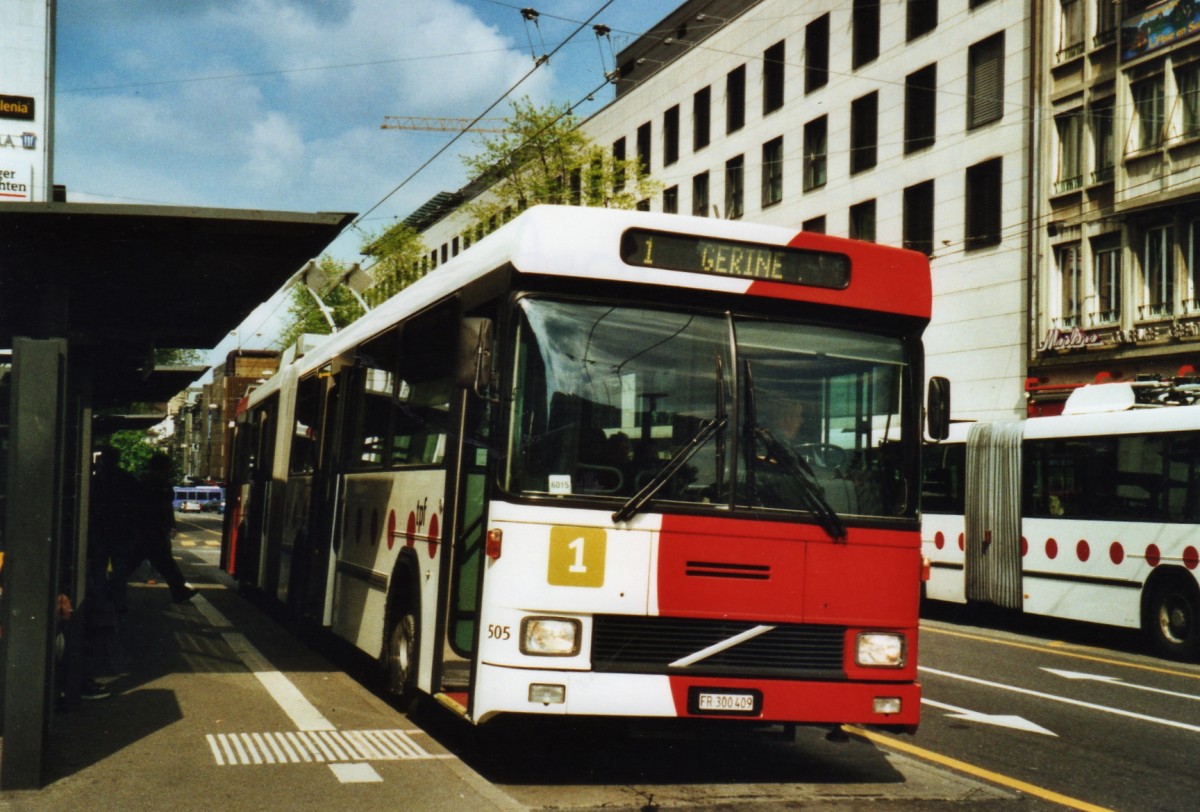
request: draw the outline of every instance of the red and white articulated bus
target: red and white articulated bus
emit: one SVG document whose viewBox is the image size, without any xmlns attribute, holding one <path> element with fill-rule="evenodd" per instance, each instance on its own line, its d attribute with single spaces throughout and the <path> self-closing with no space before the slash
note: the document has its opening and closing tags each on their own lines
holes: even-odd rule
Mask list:
<svg viewBox="0 0 1200 812">
<path fill-rule="evenodd" d="M 1200 392 L 1195 383 L 1178 388 L 1146 382 L 1091 384 L 1073 392 L 1061 415 L 1002 423 L 954 423 L 947 441 L 926 448 L 923 506 L 923 547 L 932 567 L 926 597 L 942 601 L 991 605 L 1032 614 L 1143 630 L 1160 655 L 1195 660 L 1200 653 L 1200 535 L 1200 405 L 1190 405 Z"/>
<path fill-rule="evenodd" d="M 278 374 L 251 394 L 235 431 L 225 565 L 237 578 L 379 659 L 394 693 L 425 693 L 475 723 L 506 713 L 737 719 L 757 723 L 870 724 L 910 731 L 918 724 L 917 641 L 921 562 L 918 508 L 924 384 L 921 335 L 930 315 L 931 287 L 927 258 L 914 252 L 761 225 L 659 214 L 547 206 L 532 208 L 301 357 L 285 357 Z M 936 379 L 930 409 L 944 414 L 948 393 Z"/>
</svg>

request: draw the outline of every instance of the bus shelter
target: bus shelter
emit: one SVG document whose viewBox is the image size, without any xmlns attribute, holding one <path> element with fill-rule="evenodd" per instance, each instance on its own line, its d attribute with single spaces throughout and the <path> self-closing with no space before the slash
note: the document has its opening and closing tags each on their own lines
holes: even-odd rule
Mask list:
<svg viewBox="0 0 1200 812">
<path fill-rule="evenodd" d="M 0 467 L 0 653 L 1 790 L 40 787 L 48 758 L 57 682 L 55 651 L 59 594 L 78 604 L 83 596 L 93 421 L 95 411 L 130 403 L 166 401 L 203 370 L 155 369 L 155 348 L 212 348 L 312 258 L 320 254 L 354 217 L 345 213 L 294 213 L 148 206 L 0 203 Z"/>
</svg>

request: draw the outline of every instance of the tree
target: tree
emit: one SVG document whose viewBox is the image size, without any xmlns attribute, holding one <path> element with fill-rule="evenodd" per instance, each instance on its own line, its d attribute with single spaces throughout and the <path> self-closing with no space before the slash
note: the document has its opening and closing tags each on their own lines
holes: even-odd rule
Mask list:
<svg viewBox="0 0 1200 812">
<path fill-rule="evenodd" d="M 322 312 L 313 293 L 304 286 L 302 282 L 296 282 L 289 293 L 288 314 L 276 343 L 280 348 L 291 347 L 304 333 L 327 334 L 331 332 L 330 324 Z M 340 330 L 363 315 L 364 311 L 352 294 L 344 286 L 340 285 L 322 296 L 322 300 L 329 309 L 335 326 Z M 318 259 L 318 268 L 327 276 L 331 277 L 344 275 L 350 268 L 327 254 Z"/>
<path fill-rule="evenodd" d="M 190 366 L 205 364 L 205 355 L 200 350 L 192 349 L 155 348 L 154 353 L 154 361 L 157 366 Z"/>
<path fill-rule="evenodd" d="M 146 433 L 142 431 L 130 430 L 121 430 L 113 433 L 108 439 L 108 444 L 117 450 L 119 455 L 119 467 L 126 471 L 139 477 L 143 475 L 148 467 L 150 458 L 155 455 L 164 453 L 148 442 Z"/>
<path fill-rule="evenodd" d="M 501 223 L 509 214 L 539 203 L 573 204 L 628 209 L 657 193 L 662 185 L 651 179 L 638 159 L 616 159 L 611 151 L 593 143 L 580 129 L 569 107 L 551 104 L 539 109 L 527 98 L 512 102 L 512 110 L 504 132 L 484 137 L 478 153 L 463 157 L 464 163 L 477 179 L 488 186 L 488 191 L 462 208 L 479 223 Z"/>
<path fill-rule="evenodd" d="M 363 254 L 374 259 L 369 271 L 375 279 L 375 285 L 363 296 L 373 306 L 386 300 L 422 277 L 426 271 L 422 261 L 426 250 L 420 236 L 412 227 L 402 222 L 385 231 L 378 236 L 368 241 L 362 250 Z"/>
</svg>

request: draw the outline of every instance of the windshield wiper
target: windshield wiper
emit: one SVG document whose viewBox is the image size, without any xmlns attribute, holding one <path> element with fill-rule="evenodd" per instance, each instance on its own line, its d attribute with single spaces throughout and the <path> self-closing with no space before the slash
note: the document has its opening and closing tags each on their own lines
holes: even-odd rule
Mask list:
<svg viewBox="0 0 1200 812">
<path fill-rule="evenodd" d="M 768 457 L 772 460 L 783 464 L 786 469 L 795 476 L 800 485 L 800 493 L 819 522 L 834 542 L 845 542 L 847 535 L 846 528 L 835 510 L 830 506 L 817 482 L 815 473 L 805 460 L 794 454 L 775 438 L 767 428 L 754 425 L 754 434 L 756 438 L 763 441 Z"/>
<path fill-rule="evenodd" d="M 674 454 L 655 474 L 638 493 L 633 496 L 617 511 L 612 514 L 612 520 L 616 523 L 623 522 L 636 515 L 647 502 L 654 497 L 706 442 L 711 436 L 725 427 L 727 423 L 727 417 L 722 415 L 704 421 L 691 439 L 677 450 Z"/>
</svg>

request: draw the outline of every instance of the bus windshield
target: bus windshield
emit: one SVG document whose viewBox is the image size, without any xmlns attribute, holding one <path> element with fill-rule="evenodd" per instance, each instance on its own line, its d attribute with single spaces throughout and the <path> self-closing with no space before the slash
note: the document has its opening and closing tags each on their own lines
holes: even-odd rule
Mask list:
<svg viewBox="0 0 1200 812">
<path fill-rule="evenodd" d="M 521 299 L 504 485 L 513 494 L 627 500 L 651 484 L 654 504 L 693 503 L 728 509 L 760 509 L 873 516 L 913 516 L 916 510 L 901 483 L 915 430 L 901 422 L 902 388 L 909 385 L 903 339 L 825 326 L 718 313 L 561 301 L 529 297 Z"/>
</svg>

